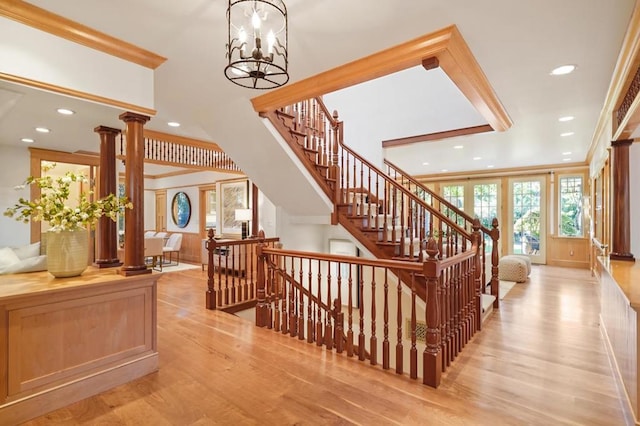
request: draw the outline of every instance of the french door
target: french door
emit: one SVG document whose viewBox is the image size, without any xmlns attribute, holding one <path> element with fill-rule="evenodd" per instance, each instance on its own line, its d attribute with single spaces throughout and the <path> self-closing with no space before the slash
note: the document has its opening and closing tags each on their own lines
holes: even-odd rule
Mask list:
<svg viewBox="0 0 640 426">
<path fill-rule="evenodd" d="M 545 181 L 544 177 L 510 178 L 509 185 L 509 195 L 508 250 L 510 254 L 523 254 L 528 255 L 533 263 L 546 263 L 546 216 Z"/>
</svg>

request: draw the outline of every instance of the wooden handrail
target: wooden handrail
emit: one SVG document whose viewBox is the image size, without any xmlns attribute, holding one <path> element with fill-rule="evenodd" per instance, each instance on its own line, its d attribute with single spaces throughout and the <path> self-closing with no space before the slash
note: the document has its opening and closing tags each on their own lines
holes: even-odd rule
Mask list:
<svg viewBox="0 0 640 426">
<path fill-rule="evenodd" d="M 467 222 L 471 223 L 473 222 L 473 218 L 465 212 L 461 210 L 455 206 L 443 197 L 424 185 L 394 164 L 388 160 L 384 158 L 384 163 L 396 172 L 400 174 L 402 179 L 406 179 L 417 187 L 426 192 L 433 198 L 450 209 L 456 212 L 457 215 L 465 219 Z M 485 234 L 490 234 L 490 230 L 483 225 L 481 225 L 481 229 Z"/>
<path fill-rule="evenodd" d="M 376 174 L 384 179 L 397 189 L 403 192 L 408 197 L 414 201 L 426 206 L 426 203 L 410 191 L 406 191 L 406 189 L 396 181 L 383 172 L 374 165 L 370 163 L 342 142 L 341 145 L 346 151 L 375 172 Z M 439 211 L 434 209 L 429 209 L 430 212 L 454 229 L 459 233 L 469 239 L 471 238 L 470 233 Z"/>
</svg>

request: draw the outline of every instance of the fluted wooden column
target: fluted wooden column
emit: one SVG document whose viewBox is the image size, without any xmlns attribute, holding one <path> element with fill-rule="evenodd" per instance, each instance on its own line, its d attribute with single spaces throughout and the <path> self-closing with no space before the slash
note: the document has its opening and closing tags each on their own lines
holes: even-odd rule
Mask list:
<svg viewBox="0 0 640 426">
<path fill-rule="evenodd" d="M 612 147 L 613 158 L 612 165 L 613 201 L 611 219 L 612 217 L 612 249 L 610 253 L 610 259 L 615 260 L 619 260 L 636 261 L 630 250 L 631 239 L 630 230 L 630 194 L 629 171 L 629 150 L 632 140 L 622 140 L 620 141 L 612 141 L 611 145 Z"/>
<path fill-rule="evenodd" d="M 129 276 L 152 272 L 147 267 L 144 260 L 144 156 L 144 143 L 143 126 L 151 117 L 130 112 L 125 112 L 118 117 L 126 123 L 126 149 L 125 172 L 125 194 L 133 204 L 133 209 L 125 209 L 125 253 L 124 264 L 120 270 L 121 274 Z"/>
<path fill-rule="evenodd" d="M 121 130 L 104 126 L 98 126 L 93 130 L 100 135 L 101 144 L 100 147 L 100 164 L 99 187 L 98 197 L 102 198 L 112 194 L 117 194 L 116 167 L 116 138 Z M 95 265 L 100 268 L 116 267 L 122 265 L 117 256 L 117 245 L 118 241 L 117 232 L 117 223 L 104 215 L 98 222 L 96 229 L 97 249 Z"/>
</svg>

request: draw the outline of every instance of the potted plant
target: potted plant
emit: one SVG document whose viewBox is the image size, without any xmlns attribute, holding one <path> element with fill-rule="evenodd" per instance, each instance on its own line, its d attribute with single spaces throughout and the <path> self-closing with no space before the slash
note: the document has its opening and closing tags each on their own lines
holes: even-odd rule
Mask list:
<svg viewBox="0 0 640 426">
<path fill-rule="evenodd" d="M 47 222 L 50 226 L 46 239 L 47 267 L 50 273 L 57 277 L 79 276 L 86 268 L 88 261 L 88 230 L 94 227 L 99 218 L 106 216 L 116 222 L 118 213 L 133 206 L 126 197 L 118 197 L 112 194 L 97 200 L 92 200 L 93 190 L 80 193 L 77 204 L 73 207 L 69 202 L 72 183 L 90 183 L 85 175 L 67 171 L 63 176 L 55 178 L 48 175 L 40 177 L 29 176 L 23 184 L 15 188 L 22 189 L 29 185 L 37 185 L 41 191 L 40 198 L 29 200 L 21 197 L 14 206 L 6 209 L 4 215 L 26 223 L 31 220 Z M 47 172 L 56 167 L 54 163 L 43 167 L 43 172 Z"/>
</svg>

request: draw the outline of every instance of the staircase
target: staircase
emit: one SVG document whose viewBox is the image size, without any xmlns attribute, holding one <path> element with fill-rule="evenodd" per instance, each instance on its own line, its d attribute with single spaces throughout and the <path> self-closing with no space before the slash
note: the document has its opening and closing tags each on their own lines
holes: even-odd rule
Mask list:
<svg viewBox="0 0 640 426">
<path fill-rule="evenodd" d="M 386 162 L 387 172 L 383 172 L 343 143 L 343 122 L 339 121 L 337 113 L 330 114 L 320 98 L 313 98 L 269 112 L 261 113 L 262 117 L 267 118 L 288 143 L 321 188 L 334 203 L 332 223 L 341 225 L 368 250 L 379 259 L 419 261 L 423 260 L 423 251 L 426 240 L 433 237 L 437 245 L 439 258 L 444 259 L 469 250 L 472 244 L 472 234 L 475 228 L 483 232 L 481 256 L 482 293 L 490 291 L 493 297 L 493 307 L 498 308 L 497 245 L 499 236 L 497 218 L 493 222 L 490 230 L 390 163 Z M 424 279 L 418 286 L 418 296 L 425 301 Z M 488 240 L 492 248 L 491 258 L 485 257 L 485 248 Z M 410 278 L 401 274 L 401 279 L 406 283 Z"/>
</svg>

